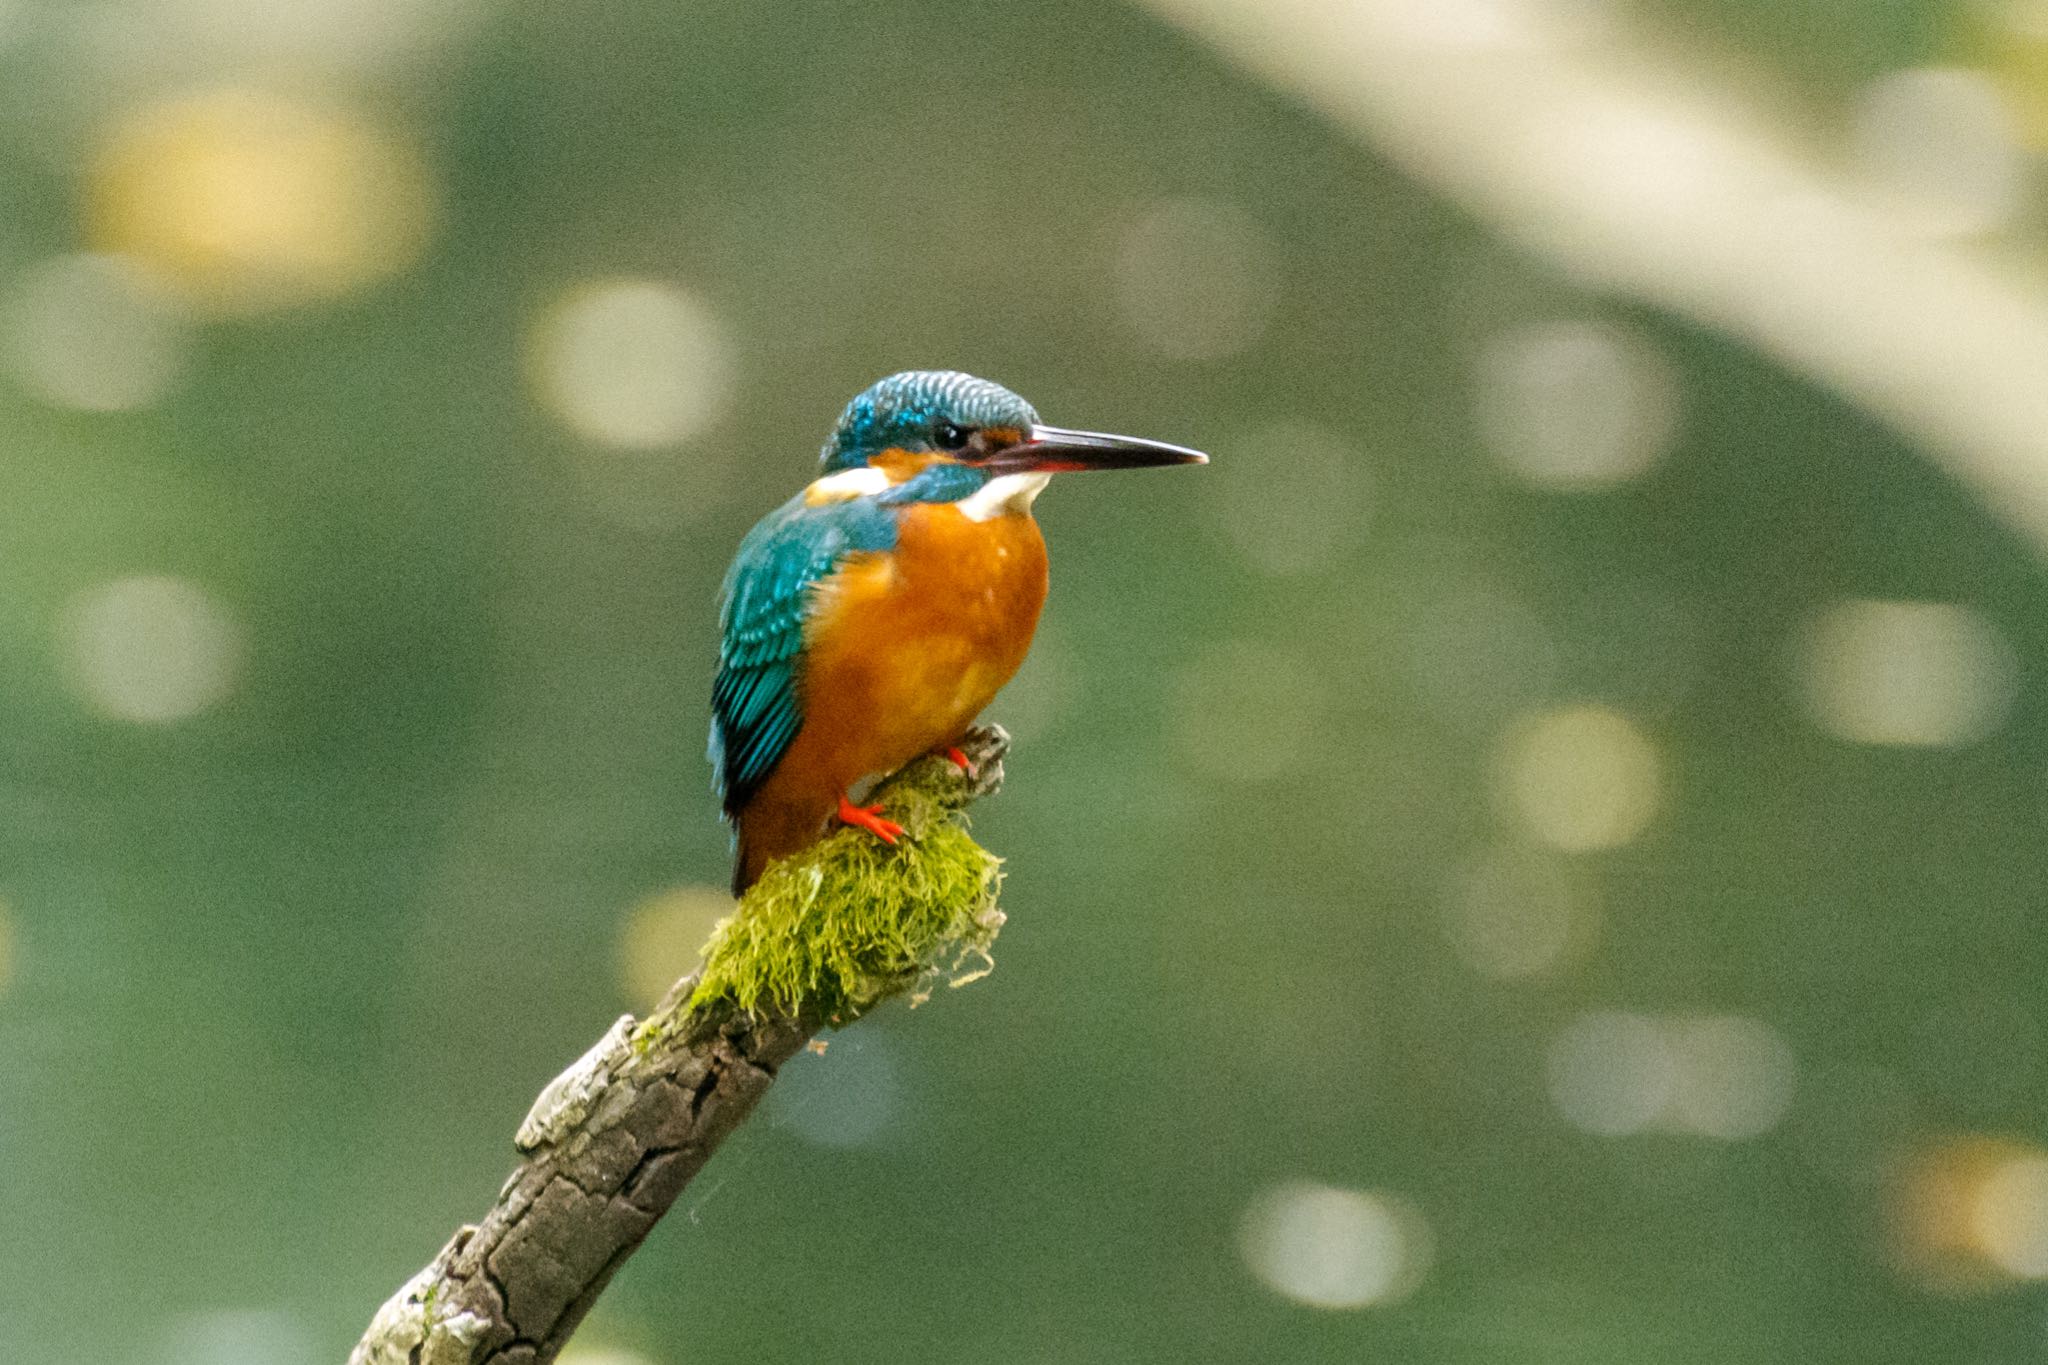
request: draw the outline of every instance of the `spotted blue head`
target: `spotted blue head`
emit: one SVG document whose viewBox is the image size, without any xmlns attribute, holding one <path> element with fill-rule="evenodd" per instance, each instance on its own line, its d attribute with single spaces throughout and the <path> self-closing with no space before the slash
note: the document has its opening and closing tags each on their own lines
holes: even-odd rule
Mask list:
<svg viewBox="0 0 2048 1365">
<path fill-rule="evenodd" d="M 849 402 L 821 451 L 822 483 L 852 491 L 878 491 L 890 502 L 958 502 L 1005 476 L 1040 487 L 1050 474 L 1061 471 L 1126 468 L 1207 462 L 1200 452 L 1158 442 L 1045 426 L 1030 403 L 1001 385 L 957 371 L 904 371 L 878 381 Z"/>
<path fill-rule="evenodd" d="M 820 453 L 825 474 L 863 466 L 885 452 L 932 454 L 964 450 L 972 433 L 995 430 L 1015 438 L 1039 422 L 1035 409 L 1020 396 L 998 384 L 957 371 L 904 371 L 880 380 L 853 398 L 847 405 Z"/>
</svg>

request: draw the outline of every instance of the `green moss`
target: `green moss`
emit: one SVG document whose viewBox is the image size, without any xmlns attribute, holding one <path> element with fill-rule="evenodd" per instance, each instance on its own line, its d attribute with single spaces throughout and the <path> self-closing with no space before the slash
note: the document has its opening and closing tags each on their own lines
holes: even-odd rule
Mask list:
<svg viewBox="0 0 2048 1365">
<path fill-rule="evenodd" d="M 993 967 L 990 950 L 1004 918 L 996 907 L 1001 862 L 971 839 L 958 807 L 963 783 L 946 765 L 929 762 L 915 766 L 880 792 L 887 815 L 905 827 L 906 835 L 893 848 L 866 832 L 841 828 L 804 853 L 775 863 L 714 932 L 688 1011 L 701 1017 L 725 1003 L 749 1011 L 809 1012 L 833 1025 L 845 1025 L 882 999 L 906 991 L 924 991 L 941 976 L 963 985 Z"/>
</svg>

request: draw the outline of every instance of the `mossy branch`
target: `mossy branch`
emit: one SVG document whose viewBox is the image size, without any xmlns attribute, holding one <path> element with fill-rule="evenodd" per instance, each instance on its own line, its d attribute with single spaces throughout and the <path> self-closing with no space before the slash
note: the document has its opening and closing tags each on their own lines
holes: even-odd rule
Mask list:
<svg viewBox="0 0 2048 1365">
<path fill-rule="evenodd" d="M 522 1159 L 482 1222 L 459 1229 L 439 1255 L 384 1304 L 350 1357 L 351 1365 L 544 1365 L 556 1356 L 613 1275 L 729 1133 L 751 1111 L 782 1065 L 822 1027 L 842 1027 L 892 995 L 921 992 L 943 977 L 959 985 L 986 973 L 1002 916 L 996 905 L 1000 863 L 966 834 L 964 807 L 999 789 L 1008 737 L 997 727 L 973 731 L 962 746 L 975 771 L 967 777 L 945 759 L 923 758 L 884 782 L 874 795 L 907 832 L 895 849 L 855 831 L 841 831 L 771 869 L 713 934 L 700 969 L 677 983 L 645 1023 L 625 1015 L 589 1052 L 543 1090 L 514 1139 Z"/>
</svg>

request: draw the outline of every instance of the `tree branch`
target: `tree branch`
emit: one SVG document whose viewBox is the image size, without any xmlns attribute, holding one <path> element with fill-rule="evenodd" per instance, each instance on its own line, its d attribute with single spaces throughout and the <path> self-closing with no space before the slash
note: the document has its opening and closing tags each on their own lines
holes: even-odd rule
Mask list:
<svg viewBox="0 0 2048 1365">
<path fill-rule="evenodd" d="M 554 1359 L 610 1279 L 732 1130 L 745 1119 L 786 1062 L 821 1028 L 844 1026 L 881 999 L 915 988 L 965 955 L 983 956 L 1002 919 L 994 907 L 997 863 L 966 838 L 959 810 L 1000 787 L 1008 736 L 993 726 L 972 732 L 962 746 L 975 770 L 965 778 L 946 760 L 921 759 L 881 785 L 876 794 L 909 831 L 900 850 L 879 852 L 869 837 L 839 834 L 771 871 L 712 939 L 705 966 L 676 984 L 645 1024 L 623 1015 L 594 1047 L 543 1090 L 514 1138 L 522 1159 L 480 1224 L 459 1229 L 437 1257 L 385 1303 L 350 1356 L 350 1365 L 544 1365 Z M 890 918 L 888 941 L 849 942 L 841 927 L 878 908 Z"/>
</svg>

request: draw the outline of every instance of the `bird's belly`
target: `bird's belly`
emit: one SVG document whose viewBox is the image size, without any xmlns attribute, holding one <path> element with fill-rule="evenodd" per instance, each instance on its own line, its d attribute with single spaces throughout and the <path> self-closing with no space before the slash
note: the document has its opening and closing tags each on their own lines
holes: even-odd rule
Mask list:
<svg viewBox="0 0 2048 1365">
<path fill-rule="evenodd" d="M 830 581 L 811 622 L 802 681 L 806 737 L 821 748 L 833 781 L 848 785 L 862 776 L 892 770 L 918 754 L 953 742 L 1017 670 L 1028 650 L 1047 588 L 1043 541 L 1029 516 L 1008 516 L 972 523 L 949 507 L 933 507 L 906 516 L 895 552 L 850 562 Z"/>
</svg>

